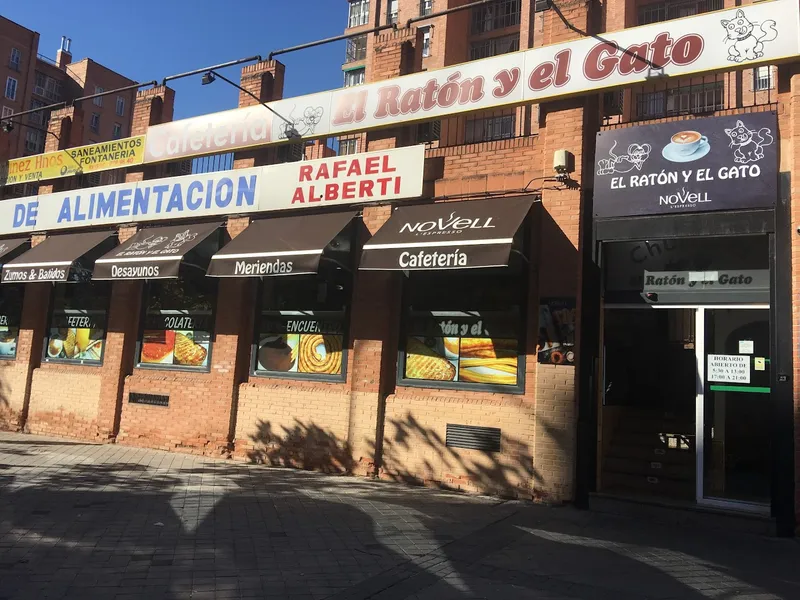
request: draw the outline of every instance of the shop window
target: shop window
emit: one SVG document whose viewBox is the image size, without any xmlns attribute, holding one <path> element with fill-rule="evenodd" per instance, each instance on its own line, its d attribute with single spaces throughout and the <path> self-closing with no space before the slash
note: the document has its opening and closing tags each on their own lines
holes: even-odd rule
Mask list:
<svg viewBox="0 0 800 600">
<path fill-rule="evenodd" d="M 476 60 L 517 51 L 519 48 L 519 35 L 512 35 L 484 40 L 479 42 L 473 42 L 470 46 L 470 60 Z"/>
<path fill-rule="evenodd" d="M 158 369 L 209 370 L 212 345 L 214 315 L 217 293 L 216 279 L 205 277 L 202 272 L 182 274 L 181 278 L 149 282 L 147 286 L 144 325 L 139 352 L 138 366 Z"/>
<path fill-rule="evenodd" d="M 252 370 L 255 375 L 342 381 L 345 377 L 347 317 L 352 288 L 350 272 L 340 266 L 322 264 L 320 274 L 264 278 L 261 289 L 260 310 L 257 321 Z"/>
<path fill-rule="evenodd" d="M 521 6 L 521 0 L 499 0 L 496 2 L 472 8 L 472 34 L 486 33 L 495 30 L 520 24 Z"/>
<path fill-rule="evenodd" d="M 524 328 L 520 307 L 524 306 L 524 276 L 516 269 L 510 267 L 499 270 L 486 270 L 479 272 L 412 272 L 407 281 L 404 297 L 404 329 L 399 366 L 399 379 L 402 384 L 433 387 L 491 388 L 499 391 L 522 392 L 524 367 Z"/>
<path fill-rule="evenodd" d="M 44 359 L 48 362 L 64 362 L 99 366 L 102 362 L 105 344 L 107 314 L 110 300 L 110 285 L 106 282 L 82 282 L 80 283 L 58 283 L 54 285 L 52 310 L 50 320 L 49 334 L 45 346 Z"/>
<path fill-rule="evenodd" d="M 0 291 L 0 359 L 10 360 L 16 358 L 16 353 L 19 331 L 19 326 L 22 308 L 24 289 L 23 285 L 6 284 Z"/>
</svg>

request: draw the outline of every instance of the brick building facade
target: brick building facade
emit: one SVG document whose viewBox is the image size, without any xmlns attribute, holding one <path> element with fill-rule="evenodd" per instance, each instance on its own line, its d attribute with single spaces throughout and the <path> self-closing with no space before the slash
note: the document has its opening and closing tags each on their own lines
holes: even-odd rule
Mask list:
<svg viewBox="0 0 800 600">
<path fill-rule="evenodd" d="M 421 384 L 404 375 L 414 277 L 396 270 L 352 270 L 340 378 L 286 378 L 258 372 L 260 308 L 275 278 L 223 277 L 217 281 L 208 367 L 200 371 L 152 368 L 139 360 L 152 287 L 146 281 L 115 281 L 110 285 L 102 365 L 88 366 L 48 360 L 47 339 L 53 291 L 49 283 L 25 283 L 15 361 L 0 361 L 4 426 L 36 432 L 386 478 L 554 502 L 586 502 L 591 492 L 667 496 L 697 474 L 672 452 L 698 444 L 693 431 L 669 430 L 655 453 L 664 459 L 609 455 L 612 436 L 624 434 L 626 418 L 642 431 L 663 436 L 672 423 L 646 421 L 638 404 L 635 413 L 605 404 L 601 387 L 607 298 L 598 248 L 634 237 L 600 238 L 592 210 L 597 132 L 617 132 L 644 124 L 687 122 L 699 117 L 777 113 L 781 172 L 792 176 L 775 213 L 791 205 L 791 215 L 755 232 L 750 224 L 726 224 L 728 234 L 746 232 L 774 236 L 769 269 L 775 281 L 790 273 L 791 290 L 800 284 L 798 241 L 787 233 L 800 226 L 800 213 L 788 201 L 794 194 L 793 129 L 797 121 L 797 62 L 779 64 L 651 80 L 610 92 L 590 93 L 440 118 L 434 128 L 430 122 L 393 125 L 303 144 L 306 159 L 407 147 L 426 143 L 422 193 L 411 205 L 449 203 L 459 211 L 467 200 L 490 199 L 499 209 L 512 198 L 530 197 L 532 206 L 524 224 L 523 264 L 511 279 L 520 287 L 518 378 L 514 387 Z M 509 0 L 440 16 L 435 13 L 467 2 L 352 1 L 347 32 L 366 36 L 348 45 L 347 83 L 378 82 L 504 52 L 571 41 L 658 20 L 734 7 L 734 3 L 681 3 L 684 12 L 673 15 L 670 3 L 560 1 L 559 12 L 527 0 Z M 794 528 L 794 422 L 798 392 L 798 307 L 784 305 L 787 288 L 775 283 L 768 303 L 774 324 L 794 323 L 792 348 L 778 345 L 776 369 L 791 365 L 789 377 L 773 387 L 772 500 L 744 508 L 776 520 L 782 532 Z M 576 311 L 570 361 L 543 358 L 542 311 L 548 299 L 557 299 Z M 131 135 L 172 120 L 174 92 L 164 86 L 140 92 L 133 104 Z M 353 265 L 362 260 L 365 244 L 382 231 L 403 202 L 364 203 L 352 235 Z M 242 69 L 242 85 L 264 102 L 282 99 L 285 67 L 272 59 Z M 235 150 L 233 166 L 237 170 L 284 162 L 290 155 L 283 146 Z M 57 132 L 83 128 L 87 109 L 71 108 L 54 113 L 49 126 Z M 232 212 L 224 220 L 223 238 L 231 244 L 258 219 Z M 168 163 L 127 169 L 125 182 L 142 182 L 170 175 Z M 563 149 L 575 160 L 567 179 L 554 178 L 553 155 Z M 466 270 L 461 278 L 432 281 L 446 296 L 448 285 L 484 281 Z M 722 235 L 706 222 L 692 234 L 670 232 L 664 239 Z M 141 222 L 118 227 L 120 244 L 143 231 Z M 397 29 L 368 32 L 394 18 L 397 5 Z M 166 398 L 163 405 L 138 401 L 141 394 Z M 240 94 L 239 107 L 257 105 L 252 96 Z M 310 215 L 334 214 L 338 209 L 323 207 Z M 498 447 L 480 445 L 496 433 Z M 691 333 L 684 350 L 700 345 Z M 36 232 L 32 246 L 48 239 Z"/>
</svg>

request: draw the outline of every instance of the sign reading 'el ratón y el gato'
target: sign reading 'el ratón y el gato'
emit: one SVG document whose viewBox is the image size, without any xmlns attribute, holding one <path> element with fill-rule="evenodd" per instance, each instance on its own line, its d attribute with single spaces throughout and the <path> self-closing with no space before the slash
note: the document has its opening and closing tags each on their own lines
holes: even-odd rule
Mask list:
<svg viewBox="0 0 800 600">
<path fill-rule="evenodd" d="M 777 117 L 774 111 L 696 119 L 598 132 L 594 184 L 594 215 L 598 218 L 760 208 L 772 207 L 777 199 L 778 145 Z"/>
</svg>

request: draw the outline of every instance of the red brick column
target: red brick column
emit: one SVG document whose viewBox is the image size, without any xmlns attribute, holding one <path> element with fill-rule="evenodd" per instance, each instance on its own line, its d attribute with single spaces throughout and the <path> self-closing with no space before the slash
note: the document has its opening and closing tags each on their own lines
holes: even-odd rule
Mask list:
<svg viewBox="0 0 800 600">
<path fill-rule="evenodd" d="M 255 98 L 243 91 L 239 91 L 239 107 L 256 106 L 259 102 L 269 102 L 279 100 L 283 97 L 285 66 L 277 60 L 268 60 L 243 67 L 241 73 L 241 86 L 257 97 Z M 275 163 L 276 148 L 262 148 L 234 153 L 234 168 L 245 168 Z M 268 109 L 264 108 L 265 114 Z"/>
<path fill-rule="evenodd" d="M 24 285 L 24 295 L 16 357 L 15 361 L 0 361 L 0 427 L 4 429 L 17 430 L 25 427 L 29 409 L 30 390 L 33 371 L 41 362 L 43 346 L 43 334 L 45 330 L 50 298 L 51 284 L 37 283 Z M 34 235 L 32 240 L 33 246 L 44 240 L 44 235 Z"/>
</svg>

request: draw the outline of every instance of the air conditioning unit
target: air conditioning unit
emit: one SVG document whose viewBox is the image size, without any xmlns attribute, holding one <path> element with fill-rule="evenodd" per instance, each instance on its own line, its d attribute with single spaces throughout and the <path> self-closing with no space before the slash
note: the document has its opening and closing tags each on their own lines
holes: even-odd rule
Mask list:
<svg viewBox="0 0 800 600">
<path fill-rule="evenodd" d="M 534 9 L 535 13 L 543 12 L 551 8 L 551 0 L 535 0 Z"/>
</svg>

